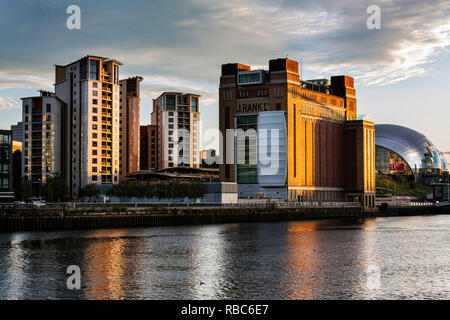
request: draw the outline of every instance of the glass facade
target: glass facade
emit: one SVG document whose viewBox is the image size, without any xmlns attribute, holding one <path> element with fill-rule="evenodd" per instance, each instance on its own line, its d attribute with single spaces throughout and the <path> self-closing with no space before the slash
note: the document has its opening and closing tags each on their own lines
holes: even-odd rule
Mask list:
<svg viewBox="0 0 450 320">
<path fill-rule="evenodd" d="M 90 66 L 89 71 L 89 79 L 92 80 L 99 80 L 99 73 L 98 75 L 99 67 L 99 61 L 97 60 L 90 60 L 89 62 Z"/>
<path fill-rule="evenodd" d="M 376 169 L 381 172 L 392 171 L 387 165 L 394 165 L 393 171 L 402 169 L 401 163 L 396 163 L 392 160 L 390 155 L 385 152 L 382 148 L 386 149 L 397 155 L 409 168 L 417 179 L 420 175 L 433 174 L 440 174 L 444 171 L 448 171 L 448 165 L 444 156 L 430 140 L 424 135 L 411 129 L 405 127 L 394 125 L 376 125 L 375 130 L 377 153 L 380 149 L 380 154 L 377 158 Z"/>
<path fill-rule="evenodd" d="M 238 80 L 238 84 L 241 85 L 249 84 L 260 83 L 262 82 L 261 76 L 261 72 L 259 71 L 256 72 L 240 74 L 239 73 Z"/>
<path fill-rule="evenodd" d="M 413 173 L 409 166 L 398 154 L 380 146 L 376 146 L 376 169 L 378 174 L 384 174 L 389 175 L 395 174 L 406 175 L 413 175 Z"/>
<path fill-rule="evenodd" d="M 257 165 L 256 161 L 251 161 L 256 159 L 256 155 L 257 151 L 256 142 L 257 116 L 247 116 L 243 117 L 236 117 L 236 129 L 242 129 L 244 134 L 248 129 L 253 129 L 255 133 L 254 136 L 250 135 L 242 138 L 244 140 L 240 143 L 238 137 L 236 140 L 236 155 L 240 158 L 244 160 L 243 163 L 237 163 L 237 183 L 242 184 L 254 184 L 258 183 L 258 178 Z"/>
<path fill-rule="evenodd" d="M 192 97 L 191 102 L 191 111 L 194 112 L 198 112 L 198 98 L 196 97 Z"/>
<path fill-rule="evenodd" d="M 164 110 L 175 110 L 175 95 L 166 95 L 166 109 Z"/>
</svg>

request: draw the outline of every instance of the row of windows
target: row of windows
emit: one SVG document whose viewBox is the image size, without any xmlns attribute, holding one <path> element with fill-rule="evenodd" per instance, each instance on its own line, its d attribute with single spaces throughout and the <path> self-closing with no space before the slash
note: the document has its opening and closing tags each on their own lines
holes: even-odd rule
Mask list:
<svg viewBox="0 0 450 320">
<path fill-rule="evenodd" d="M 51 104 L 46 104 L 46 112 L 49 113 L 53 110 L 52 109 Z M 24 113 L 27 114 L 29 113 L 29 105 L 25 105 L 24 108 Z"/>
</svg>

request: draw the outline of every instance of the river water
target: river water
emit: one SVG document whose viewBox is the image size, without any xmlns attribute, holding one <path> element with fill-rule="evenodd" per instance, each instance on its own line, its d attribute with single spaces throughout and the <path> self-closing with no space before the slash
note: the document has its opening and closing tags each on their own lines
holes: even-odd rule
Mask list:
<svg viewBox="0 0 450 320">
<path fill-rule="evenodd" d="M 450 216 L 415 216 L 382 218 L 359 220 L 328 220 L 272 223 L 249 223 L 233 224 L 62 232 L 27 232 L 0 234 L 0 299 L 429 299 L 450 299 Z M 81 289 L 68 290 L 67 285 L 67 267 L 75 264 L 81 269 Z"/>
</svg>

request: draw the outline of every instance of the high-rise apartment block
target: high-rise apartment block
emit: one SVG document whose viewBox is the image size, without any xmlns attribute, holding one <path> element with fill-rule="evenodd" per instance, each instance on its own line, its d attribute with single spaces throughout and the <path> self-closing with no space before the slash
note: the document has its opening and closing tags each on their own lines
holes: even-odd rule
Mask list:
<svg viewBox="0 0 450 320">
<path fill-rule="evenodd" d="M 223 147 L 220 153 L 225 163 L 220 166 L 220 175 L 223 182 L 237 182 L 240 197 L 264 197 L 286 199 L 290 201 L 358 201 L 367 206 L 373 206 L 375 198 L 375 144 L 373 123 L 365 120 L 357 120 L 356 96 L 353 77 L 345 76 L 331 77 L 331 85 L 325 80 L 304 81 L 300 79 L 298 62 L 286 58 L 270 60 L 268 70 L 252 70 L 249 66 L 236 63 L 222 65 L 219 94 L 219 127 L 224 139 Z M 243 132 L 243 136 L 226 135 L 228 129 Z M 257 132 L 253 138 L 248 132 Z M 270 132 L 277 132 L 273 136 Z"/>
<path fill-rule="evenodd" d="M 157 137 L 158 127 L 157 125 L 146 125 L 144 126 L 140 126 L 140 170 L 155 170 L 157 167 L 157 145 L 158 141 Z"/>
<path fill-rule="evenodd" d="M 79 189 L 89 184 L 116 184 L 126 173 L 139 171 L 139 134 L 140 82 L 142 77 L 134 77 L 119 82 L 119 67 L 121 63 L 113 59 L 95 56 L 87 56 L 63 66 L 55 65 L 55 92 L 41 91 L 41 95 L 36 97 L 23 98 L 22 126 L 23 156 L 22 169 L 24 174 L 36 185 L 44 183 L 49 175 L 60 175 L 64 177 L 72 195 L 78 194 Z"/>
<path fill-rule="evenodd" d="M 64 66 L 55 65 L 55 95 L 67 105 L 66 121 L 67 125 L 66 146 L 67 155 L 65 161 L 70 173 L 66 177 L 70 189 L 74 194 L 81 188 L 89 184 L 112 183 L 119 183 L 119 152 L 120 148 L 119 129 L 120 122 L 119 109 L 119 96 L 120 92 L 119 79 L 119 67 L 121 63 L 112 59 L 94 56 L 88 56 Z"/>
<path fill-rule="evenodd" d="M 63 138 L 68 131 L 65 125 L 66 107 L 65 103 L 58 98 L 52 92 L 40 90 L 40 96 L 22 98 L 22 160 L 22 175 L 28 179 L 31 183 L 33 193 L 37 195 L 41 184 L 50 176 L 60 175 L 64 176 L 67 172 L 68 168 L 64 165 L 66 140 Z"/>
<path fill-rule="evenodd" d="M 157 169 L 182 166 L 189 167 L 200 167 L 201 160 L 200 157 L 199 132 L 200 130 L 199 95 L 187 93 L 185 94 L 177 92 L 164 92 L 158 98 L 153 100 L 152 124 L 158 126 L 157 135 Z"/>
<path fill-rule="evenodd" d="M 131 173 L 138 172 L 140 167 L 140 83 L 143 79 L 143 78 L 137 76 L 119 81 L 120 87 L 120 127 L 119 131 L 120 141 L 120 180 L 123 181 L 126 179 L 126 174 Z"/>
<path fill-rule="evenodd" d="M 22 122 L 19 122 L 15 125 L 11 125 L 11 128 L 13 141 L 20 142 L 21 144 L 22 140 L 22 128 L 23 130 Z"/>
<path fill-rule="evenodd" d="M 12 191 L 12 130 L 0 130 L 0 202 L 8 202 L 12 200 L 14 195 Z"/>
</svg>

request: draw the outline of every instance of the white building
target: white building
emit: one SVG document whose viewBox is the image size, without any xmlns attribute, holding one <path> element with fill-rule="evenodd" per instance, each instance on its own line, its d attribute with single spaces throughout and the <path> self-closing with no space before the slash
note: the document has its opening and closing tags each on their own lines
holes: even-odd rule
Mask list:
<svg viewBox="0 0 450 320">
<path fill-rule="evenodd" d="M 65 115 L 68 125 L 65 137 L 67 148 L 65 148 L 67 154 L 64 160 L 71 174 L 66 177 L 72 194 L 76 194 L 79 189 L 89 184 L 114 184 L 119 182 L 119 128 L 120 124 L 119 107 L 120 94 L 119 79 L 119 68 L 120 62 L 108 58 L 93 56 L 86 56 L 81 59 L 64 66 L 55 65 L 55 95 L 67 105 L 67 111 Z"/>
</svg>

